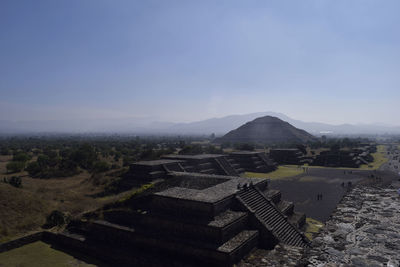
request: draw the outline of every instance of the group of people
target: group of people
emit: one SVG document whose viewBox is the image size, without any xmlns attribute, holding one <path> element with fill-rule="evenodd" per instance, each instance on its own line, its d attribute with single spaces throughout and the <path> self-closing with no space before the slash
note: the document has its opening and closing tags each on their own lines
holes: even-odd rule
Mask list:
<svg viewBox="0 0 400 267">
<path fill-rule="evenodd" d="M 323 193 L 319 193 L 318 195 L 317 193 L 317 200 L 322 200 L 323 195 L 321 194 Z"/>
<path fill-rule="evenodd" d="M 352 182 L 350 180 L 347 184 L 348 187 L 351 187 L 352 186 Z M 345 187 L 345 182 L 342 182 L 341 186 L 344 187 Z"/>
<path fill-rule="evenodd" d="M 253 182 L 252 181 L 249 183 L 245 183 L 242 185 L 239 183 L 238 182 L 237 188 L 238 190 L 242 189 L 246 189 L 250 188 L 254 186 Z"/>
<path fill-rule="evenodd" d="M 307 167 L 302 167 L 303 171 L 303 173 L 308 173 L 308 169 L 310 168 Z"/>
</svg>

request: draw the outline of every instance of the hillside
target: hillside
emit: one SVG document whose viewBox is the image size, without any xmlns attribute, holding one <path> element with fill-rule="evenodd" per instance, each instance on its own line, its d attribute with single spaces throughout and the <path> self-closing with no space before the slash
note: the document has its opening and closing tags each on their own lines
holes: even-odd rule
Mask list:
<svg viewBox="0 0 400 267">
<path fill-rule="evenodd" d="M 228 133 L 214 142 L 219 143 L 229 142 L 234 143 L 261 143 L 265 144 L 286 143 L 303 143 L 314 140 L 316 138 L 304 130 L 296 128 L 290 124 L 276 117 L 269 116 L 265 116 L 253 120 Z"/>
</svg>

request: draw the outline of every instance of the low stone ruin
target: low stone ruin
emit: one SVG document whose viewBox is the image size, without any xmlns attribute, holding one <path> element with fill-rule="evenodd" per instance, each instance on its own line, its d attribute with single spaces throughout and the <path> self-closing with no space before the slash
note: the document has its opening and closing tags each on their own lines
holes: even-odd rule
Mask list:
<svg viewBox="0 0 400 267">
<path fill-rule="evenodd" d="M 134 202 L 128 209 L 110 209 L 103 212 L 103 219 L 83 221 L 70 225 L 69 232 L 61 234 L 60 243 L 72 249 L 77 248 L 86 254 L 99 258 L 106 262 L 113 262 L 121 265 L 174 266 L 190 265 L 229 266 L 239 261 L 254 248 L 259 247 L 272 250 L 278 243 L 307 248 L 308 240 L 299 229 L 305 224 L 305 215 L 294 212 L 293 203 L 283 201 L 279 191 L 268 189 L 267 181 L 263 179 L 184 172 L 169 172 L 167 180 L 169 186 L 144 197 L 145 201 Z M 102 253 L 109 250 L 113 253 Z"/>
<path fill-rule="evenodd" d="M 357 168 L 364 164 L 368 164 L 373 161 L 373 159 L 369 152 L 357 149 L 352 150 L 334 150 L 324 151 L 317 155 L 311 165 L 319 166 L 336 167 L 342 167 Z"/>
<path fill-rule="evenodd" d="M 283 164 L 302 165 L 310 162 L 310 160 L 303 155 L 299 149 L 285 149 L 279 148 L 281 149 L 272 149 L 270 150 L 270 154 L 271 158 L 279 164 Z"/>
<path fill-rule="evenodd" d="M 249 152 L 244 151 L 240 152 L 234 152 L 226 155 L 218 154 L 179 155 L 174 154 L 163 156 L 161 160 L 142 161 L 131 164 L 128 174 L 124 177 L 123 182 L 124 187 L 129 188 L 144 182 L 155 181 L 153 180 L 164 178 L 169 171 L 182 172 L 188 172 L 206 174 L 210 174 L 236 176 L 246 171 L 255 172 L 269 172 L 275 170 L 277 165 L 264 152 Z"/>
</svg>

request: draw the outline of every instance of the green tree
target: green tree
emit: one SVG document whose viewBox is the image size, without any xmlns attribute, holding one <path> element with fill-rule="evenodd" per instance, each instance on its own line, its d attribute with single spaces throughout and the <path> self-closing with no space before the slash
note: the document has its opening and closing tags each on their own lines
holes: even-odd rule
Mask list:
<svg viewBox="0 0 400 267">
<path fill-rule="evenodd" d="M 38 156 L 37 162 L 39 165 L 41 169 L 45 169 L 45 168 L 49 167 L 50 162 L 50 158 L 46 155 L 42 154 Z"/>
<path fill-rule="evenodd" d="M 16 161 L 13 161 L 9 162 L 6 166 L 7 171 L 11 173 L 15 173 L 20 172 L 24 169 L 25 165 L 25 163 L 24 162 Z"/>
<path fill-rule="evenodd" d="M 61 226 L 68 222 L 67 221 L 66 217 L 62 212 L 58 210 L 55 210 L 50 213 L 50 214 L 46 219 L 46 224 L 43 226 L 46 228 L 50 228 L 56 226 Z"/>
<path fill-rule="evenodd" d="M 109 170 L 110 168 L 109 164 L 107 162 L 103 161 L 96 161 L 93 165 L 93 172 L 97 173 L 101 172 L 105 172 Z"/>
<path fill-rule="evenodd" d="M 59 168 L 59 169 L 64 171 L 71 172 L 76 172 L 78 167 L 77 163 L 72 160 L 67 158 L 65 160 L 64 158 L 60 161 Z"/>
<path fill-rule="evenodd" d="M 35 177 L 39 175 L 41 173 L 42 169 L 40 165 L 36 160 L 35 162 L 33 162 L 29 163 L 27 167 L 26 166 L 26 171 L 28 172 L 31 177 Z"/>
<path fill-rule="evenodd" d="M 12 161 L 16 161 L 25 162 L 29 161 L 31 158 L 28 154 L 23 152 L 18 152 L 20 153 L 15 154 L 13 157 Z"/>
<path fill-rule="evenodd" d="M 88 144 L 83 144 L 85 145 L 80 146 L 78 150 L 74 152 L 71 156 L 71 159 L 75 161 L 79 166 L 85 169 L 91 169 L 94 163 L 97 159 L 97 154 L 93 147 L 92 146 Z"/>
</svg>

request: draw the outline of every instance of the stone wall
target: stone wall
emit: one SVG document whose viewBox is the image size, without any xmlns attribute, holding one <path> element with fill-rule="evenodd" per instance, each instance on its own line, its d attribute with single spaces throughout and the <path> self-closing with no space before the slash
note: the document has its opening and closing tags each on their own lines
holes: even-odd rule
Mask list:
<svg viewBox="0 0 400 267">
<path fill-rule="evenodd" d="M 0 244 L 0 253 L 5 252 L 9 250 L 17 248 L 28 244 L 31 243 L 42 240 L 43 236 L 43 232 L 36 232 L 38 233 L 31 234 L 14 240 Z"/>
</svg>

